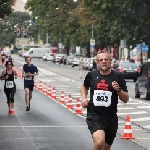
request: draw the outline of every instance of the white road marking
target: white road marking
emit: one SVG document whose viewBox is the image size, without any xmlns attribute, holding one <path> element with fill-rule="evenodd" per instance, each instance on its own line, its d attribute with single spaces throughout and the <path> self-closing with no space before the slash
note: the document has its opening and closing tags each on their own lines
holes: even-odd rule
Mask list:
<svg viewBox="0 0 150 150">
<path fill-rule="evenodd" d="M 137 108 L 150 108 L 150 106 L 137 106 Z"/>
<path fill-rule="evenodd" d="M 132 102 L 131 103 L 129 102 L 124 105 L 127 105 L 131 104 L 134 105 L 138 104 L 140 103 Z"/>
<path fill-rule="evenodd" d="M 52 126 L 42 125 L 40 126 L 0 126 L 0 128 L 69 128 L 76 127 L 74 128 L 78 127 L 81 128 L 86 127 L 88 126 Z"/>
<path fill-rule="evenodd" d="M 150 125 L 146 125 L 148 126 L 142 126 L 145 128 L 150 128 Z"/>
<path fill-rule="evenodd" d="M 145 117 L 141 118 L 131 119 L 131 121 L 149 121 L 150 119 L 150 117 Z"/>
<path fill-rule="evenodd" d="M 127 108 L 116 108 L 119 110 L 123 110 L 132 109 L 136 109 L 134 108 L 129 107 Z"/>
<path fill-rule="evenodd" d="M 117 112 L 118 116 L 124 115 L 128 115 L 131 114 L 129 115 L 136 114 L 143 114 L 148 112 L 145 111 L 141 111 L 137 112 L 130 112 L 122 113 L 118 113 Z"/>
</svg>

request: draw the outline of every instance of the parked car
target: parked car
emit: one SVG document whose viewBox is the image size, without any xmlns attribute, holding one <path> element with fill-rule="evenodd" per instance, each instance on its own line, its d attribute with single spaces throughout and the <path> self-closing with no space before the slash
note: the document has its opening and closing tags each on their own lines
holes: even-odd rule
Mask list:
<svg viewBox="0 0 150 150">
<path fill-rule="evenodd" d="M 81 56 L 82 58 L 81 54 L 76 53 L 71 56 L 73 56 L 72 65 L 71 63 L 72 67 L 80 65 L 79 64 Z"/>
<path fill-rule="evenodd" d="M 86 58 L 84 64 L 83 65 L 83 69 L 87 70 L 90 63 L 91 58 Z"/>
<path fill-rule="evenodd" d="M 123 74 L 124 79 L 133 79 L 135 83 L 138 77 L 139 71 L 139 67 L 136 63 L 128 62 L 121 62 L 117 68 L 114 68 L 115 71 L 120 72 Z"/>
<path fill-rule="evenodd" d="M 135 84 L 135 98 L 140 98 L 141 95 L 145 95 L 145 100 L 150 100 L 150 62 L 146 62 L 141 66 L 139 75 L 136 83 Z"/>
<path fill-rule="evenodd" d="M 53 61 L 54 63 L 59 62 L 61 57 L 64 56 L 66 56 L 66 54 L 56 54 L 53 59 Z"/>
<path fill-rule="evenodd" d="M 88 70 L 92 71 L 92 68 L 93 70 L 95 69 L 96 71 L 97 67 L 94 67 L 94 69 L 93 69 L 93 63 L 94 59 L 97 59 L 94 57 L 93 56 L 90 60 L 88 67 Z M 96 66 L 96 64 L 94 65 Z"/>
<path fill-rule="evenodd" d="M 66 65 L 67 57 L 68 56 L 64 56 L 63 60 L 63 64 Z"/>
<path fill-rule="evenodd" d="M 48 61 L 52 61 L 54 57 L 54 53 L 47 53 L 46 60 Z"/>
<path fill-rule="evenodd" d="M 46 58 L 48 53 L 45 53 L 42 57 L 43 60 L 46 61 Z"/>
<path fill-rule="evenodd" d="M 71 65 L 73 60 L 73 56 L 68 56 L 66 60 L 66 65 Z"/>
</svg>

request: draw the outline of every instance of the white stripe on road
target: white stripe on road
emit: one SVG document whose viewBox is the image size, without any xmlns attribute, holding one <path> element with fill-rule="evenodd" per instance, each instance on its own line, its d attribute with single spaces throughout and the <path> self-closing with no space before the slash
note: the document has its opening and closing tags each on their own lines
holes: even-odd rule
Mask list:
<svg viewBox="0 0 150 150">
<path fill-rule="evenodd" d="M 137 106 L 137 108 L 150 108 L 150 106 Z"/>
<path fill-rule="evenodd" d="M 142 126 L 145 128 L 150 128 L 150 125 L 146 125 L 148 126 Z"/>
<path fill-rule="evenodd" d="M 141 118 L 131 119 L 131 121 L 149 121 L 150 119 L 150 117 L 145 117 Z"/>
<path fill-rule="evenodd" d="M 141 111 L 137 112 L 131 112 L 121 113 L 117 113 L 119 117 L 119 115 L 127 115 L 131 114 L 129 115 L 136 114 L 143 114 L 148 112 L 145 111 Z"/>
<path fill-rule="evenodd" d="M 125 110 L 132 109 L 136 109 L 134 108 L 128 107 L 126 108 L 116 108 L 119 110 Z"/>
<path fill-rule="evenodd" d="M 130 104 L 135 105 L 135 104 L 139 104 L 140 103 L 132 102 L 134 103 L 130 102 L 132 103 L 129 102 L 127 103 L 126 104 L 126 105 Z"/>
</svg>

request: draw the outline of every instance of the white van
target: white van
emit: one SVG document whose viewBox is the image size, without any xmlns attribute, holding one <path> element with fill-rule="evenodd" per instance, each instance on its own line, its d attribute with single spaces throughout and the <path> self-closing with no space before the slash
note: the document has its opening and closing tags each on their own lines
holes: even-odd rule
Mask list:
<svg viewBox="0 0 150 150">
<path fill-rule="evenodd" d="M 28 51 L 27 52 L 24 56 L 30 56 L 32 58 L 42 58 L 45 53 L 47 53 L 51 52 L 51 49 L 49 48 L 32 48 Z"/>
</svg>

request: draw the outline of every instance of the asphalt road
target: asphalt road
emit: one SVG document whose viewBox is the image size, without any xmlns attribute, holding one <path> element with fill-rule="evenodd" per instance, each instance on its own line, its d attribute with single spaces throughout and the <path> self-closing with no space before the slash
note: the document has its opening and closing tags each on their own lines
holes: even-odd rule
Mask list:
<svg viewBox="0 0 150 150">
<path fill-rule="evenodd" d="M 1 119 L 0 126 L 0 149 L 5 150 L 10 150 L 8 149 L 17 150 L 82 150 L 91 150 L 93 144 L 92 139 L 86 124 L 85 119 L 86 113 L 83 115 L 77 115 L 72 111 L 70 111 L 63 106 L 59 104 L 57 100 L 52 100 L 47 96 L 35 89 L 34 88 L 33 98 L 31 104 L 31 111 L 26 113 L 25 109 L 24 94 L 23 85 L 23 81 L 20 77 L 16 80 L 17 90 L 15 97 L 15 115 L 11 116 L 7 115 L 7 109 L 6 100 L 5 96 L 3 92 L 3 81 L 1 81 L 0 88 L 1 101 L 0 118 Z M 36 78 L 52 85 L 53 87 L 55 84 L 57 91 L 57 98 L 59 101 L 61 89 L 64 90 L 67 97 L 67 92 L 69 91 L 73 94 L 74 98 L 78 95 L 74 92 L 81 85 L 83 81 L 78 78 L 78 70 L 75 68 L 53 64 L 50 62 L 45 62 L 37 60 L 33 60 L 40 70 L 40 75 Z M 138 146 L 135 141 L 121 140 L 121 135 L 117 133 L 117 135 L 111 149 L 114 150 L 141 150 L 146 149 L 140 146 L 147 147 L 144 145 Z M 18 58 L 17 56 L 16 60 L 15 65 L 20 70 L 23 62 L 24 62 L 23 58 Z M 86 75 L 87 71 L 84 71 L 84 75 Z M 125 124 L 122 122 L 122 126 Z M 120 129 L 122 133 L 124 131 Z M 43 69 L 47 71 L 43 71 Z"/>
</svg>

